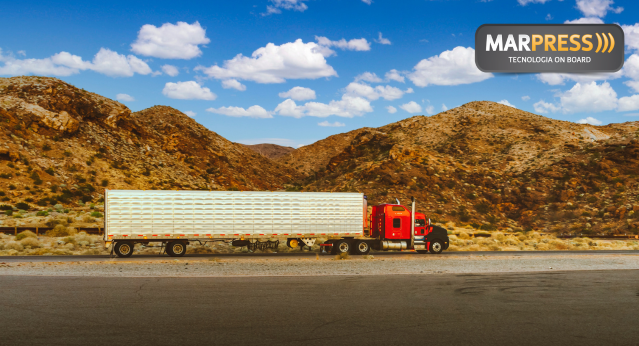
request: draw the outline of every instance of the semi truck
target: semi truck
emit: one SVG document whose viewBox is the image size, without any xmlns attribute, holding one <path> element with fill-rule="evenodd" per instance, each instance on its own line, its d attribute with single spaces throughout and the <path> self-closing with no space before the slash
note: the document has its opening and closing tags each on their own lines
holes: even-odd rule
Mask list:
<svg viewBox="0 0 639 346">
<path fill-rule="evenodd" d="M 413 197 L 410 209 L 400 204 L 383 204 L 372 206 L 370 214 L 366 196 L 361 193 L 319 192 L 220 191 L 127 190 L 105 190 L 104 242 L 119 258 L 132 256 L 136 245 L 160 244 L 162 251 L 170 256 L 178 257 L 186 254 L 187 246 L 194 243 L 225 242 L 252 250 L 276 249 L 282 241 L 290 248 L 311 247 L 319 240 L 326 240 L 320 244 L 320 252 L 324 254 L 343 254 L 366 255 L 373 249 L 378 251 L 399 250 L 414 250 L 419 253 L 440 253 L 448 248 L 449 240 L 446 229 L 430 223 L 424 214 L 415 211 L 415 201 Z"/>
</svg>

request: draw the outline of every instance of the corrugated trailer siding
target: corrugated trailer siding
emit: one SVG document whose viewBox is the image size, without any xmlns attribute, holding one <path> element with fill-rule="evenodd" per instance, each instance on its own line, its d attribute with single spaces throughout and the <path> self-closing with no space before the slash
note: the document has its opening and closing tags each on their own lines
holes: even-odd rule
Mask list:
<svg viewBox="0 0 639 346">
<path fill-rule="evenodd" d="M 148 191 L 108 190 L 106 194 L 106 234 L 115 238 L 144 236 L 150 239 L 175 236 L 212 238 L 263 237 L 296 237 L 326 235 L 361 235 L 363 220 L 363 194 L 355 193 L 245 192 L 233 191 Z"/>
</svg>

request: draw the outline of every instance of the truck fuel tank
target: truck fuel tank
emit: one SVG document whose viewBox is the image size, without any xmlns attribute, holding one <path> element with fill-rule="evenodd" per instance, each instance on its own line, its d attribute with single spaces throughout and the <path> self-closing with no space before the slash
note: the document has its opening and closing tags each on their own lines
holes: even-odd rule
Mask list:
<svg viewBox="0 0 639 346">
<path fill-rule="evenodd" d="M 395 241 L 385 240 L 381 242 L 381 246 L 382 250 L 404 250 L 408 248 L 407 243 L 406 241 Z"/>
</svg>

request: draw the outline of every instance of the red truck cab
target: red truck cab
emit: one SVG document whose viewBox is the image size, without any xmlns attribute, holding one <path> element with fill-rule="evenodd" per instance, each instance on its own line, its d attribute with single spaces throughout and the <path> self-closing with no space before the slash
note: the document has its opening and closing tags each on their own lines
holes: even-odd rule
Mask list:
<svg viewBox="0 0 639 346">
<path fill-rule="evenodd" d="M 370 219 L 370 236 L 374 238 L 387 239 L 410 240 L 411 220 L 411 211 L 402 205 L 392 204 L 383 204 L 372 207 Z M 415 212 L 415 236 L 425 234 L 426 219 L 424 214 Z"/>
</svg>

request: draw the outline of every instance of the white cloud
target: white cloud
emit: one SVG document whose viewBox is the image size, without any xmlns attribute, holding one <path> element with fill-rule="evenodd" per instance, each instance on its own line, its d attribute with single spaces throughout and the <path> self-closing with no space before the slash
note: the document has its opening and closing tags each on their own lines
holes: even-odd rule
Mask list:
<svg viewBox="0 0 639 346">
<path fill-rule="evenodd" d="M 530 96 L 526 95 L 524 96 L 523 96 L 520 98 L 524 101 L 528 101 L 530 100 Z"/>
<path fill-rule="evenodd" d="M 203 87 L 194 81 L 186 81 L 188 82 L 183 82 L 171 83 L 173 82 L 166 83 L 164 88 L 162 92 L 167 97 L 175 99 L 202 100 L 215 100 L 218 96 L 212 92 L 211 92 L 209 88 Z"/>
<path fill-rule="evenodd" d="M 393 100 L 401 98 L 405 92 L 411 93 L 414 91 L 410 88 L 406 91 L 402 91 L 401 89 L 387 85 L 383 86 L 380 85 L 373 88 L 367 84 L 352 82 L 345 89 L 347 95 L 354 96 L 361 96 L 366 98 L 372 101 L 380 98 L 384 98 L 386 100 Z"/>
<path fill-rule="evenodd" d="M 285 100 L 276 107 L 275 112 L 283 116 L 289 116 L 299 118 L 306 116 L 325 117 L 332 115 L 351 118 L 355 116 L 360 116 L 366 113 L 374 111 L 369 101 L 361 97 L 355 97 L 347 95 L 343 95 L 341 100 L 331 100 L 328 104 L 316 102 L 308 102 L 303 105 L 298 106 L 292 99 Z"/>
<path fill-rule="evenodd" d="M 18 53 L 17 54 L 22 56 L 26 56 L 26 51 L 24 50 L 20 50 L 16 52 Z"/>
<path fill-rule="evenodd" d="M 288 10 L 292 10 L 301 12 L 305 11 L 308 7 L 304 2 L 308 0 L 270 0 L 271 4 L 267 6 L 267 10 L 264 14 L 263 12 L 261 16 L 265 16 L 273 14 L 280 14 L 282 9 Z"/>
<path fill-rule="evenodd" d="M 414 67 L 414 71 L 407 76 L 417 86 L 424 87 L 430 84 L 437 85 L 453 85 L 468 84 L 483 81 L 494 76 L 490 73 L 485 73 L 477 69 L 475 62 L 475 52 L 473 48 L 466 48 L 459 46 L 451 50 L 442 52 L 439 56 L 435 56 L 422 60 Z"/>
<path fill-rule="evenodd" d="M 550 13 L 546 15 L 545 20 L 552 20 L 553 18 L 553 17 Z"/>
<path fill-rule="evenodd" d="M 558 111 L 562 108 L 554 104 L 545 102 L 544 100 L 541 100 L 536 103 L 533 106 L 536 112 L 539 113 L 543 114 L 553 112 L 553 113 Z"/>
<path fill-rule="evenodd" d="M 289 98 L 297 101 L 301 101 L 313 99 L 316 99 L 316 95 L 315 91 L 309 88 L 298 86 L 292 88 L 288 91 L 279 93 L 278 96 L 282 98 Z"/>
<path fill-rule="evenodd" d="M 184 111 L 183 113 L 192 118 L 196 116 L 197 113 L 196 113 L 192 111 Z"/>
<path fill-rule="evenodd" d="M 627 81 L 623 83 L 632 89 L 636 92 L 639 92 L 639 81 Z"/>
<path fill-rule="evenodd" d="M 497 103 L 507 106 L 514 108 L 518 108 L 507 101 L 509 100 L 504 99 L 502 100 L 497 102 Z"/>
<path fill-rule="evenodd" d="M 318 36 L 314 36 L 319 45 L 327 48 L 334 47 L 339 48 L 343 50 L 362 51 L 370 51 L 370 43 L 364 38 L 356 39 L 352 39 L 348 41 L 343 38 L 338 41 L 332 41 L 326 37 Z"/>
<path fill-rule="evenodd" d="M 127 94 L 121 93 L 116 95 L 116 101 L 131 102 L 136 100 L 131 96 Z"/>
<path fill-rule="evenodd" d="M 386 80 L 388 81 L 392 80 L 403 83 L 405 82 L 405 78 L 400 74 L 400 72 L 395 69 L 393 69 L 388 72 L 385 75 Z"/>
<path fill-rule="evenodd" d="M 362 81 L 364 81 L 372 83 L 380 83 L 384 81 L 374 73 L 369 72 L 365 72 L 361 74 L 360 74 L 355 77 L 355 82 Z"/>
<path fill-rule="evenodd" d="M 536 75 L 537 79 L 541 81 L 546 84 L 553 85 L 562 85 L 568 80 L 577 82 L 582 83 L 587 83 L 595 81 L 607 80 L 611 80 L 620 78 L 624 75 L 624 71 L 622 70 L 612 73 L 581 73 L 583 74 L 575 73 L 541 73 Z"/>
<path fill-rule="evenodd" d="M 178 68 L 172 65 L 170 65 L 166 64 L 161 67 L 162 71 L 166 74 L 172 77 L 178 76 L 179 72 Z"/>
<path fill-rule="evenodd" d="M 393 114 L 397 112 L 397 109 L 395 107 L 391 106 L 387 106 L 386 108 L 388 112 L 388 113 Z"/>
<path fill-rule="evenodd" d="M 230 79 L 222 81 L 222 87 L 225 89 L 235 89 L 240 91 L 244 91 L 246 90 L 246 86 L 239 82 L 238 80 L 234 79 Z"/>
<path fill-rule="evenodd" d="M 639 113 L 625 113 L 627 114 L 623 114 L 623 116 L 633 117 L 638 116 L 639 116 Z"/>
<path fill-rule="evenodd" d="M 299 39 L 294 42 L 285 43 L 279 46 L 269 42 L 265 47 L 257 49 L 250 58 L 239 54 L 232 59 L 224 62 L 223 67 L 215 65 L 207 68 L 200 66 L 195 69 L 200 70 L 208 76 L 217 79 L 227 79 L 234 78 L 244 80 L 250 80 L 260 83 L 282 83 L 289 79 L 314 79 L 325 77 L 337 76 L 336 71 L 326 63 L 325 57 L 317 50 L 320 46 L 314 42 L 304 43 Z"/>
<path fill-rule="evenodd" d="M 209 44 L 210 40 L 206 36 L 206 31 L 197 21 L 191 25 L 185 22 L 179 22 L 176 24 L 166 23 L 159 27 L 149 24 L 143 25 L 138 33 L 137 40 L 131 46 L 131 50 L 136 53 L 141 55 L 167 59 L 191 59 L 202 55 L 199 45 Z"/>
<path fill-rule="evenodd" d="M 599 120 L 595 118 L 591 117 L 586 117 L 588 118 L 581 119 L 576 122 L 580 124 L 601 125 L 603 123 Z"/>
<path fill-rule="evenodd" d="M 639 93 L 638 95 L 634 95 L 626 97 L 623 97 L 619 98 L 617 111 L 619 112 L 634 111 L 639 110 Z"/>
<path fill-rule="evenodd" d="M 206 109 L 206 111 L 218 114 L 234 117 L 240 117 L 263 118 L 271 118 L 273 117 L 270 113 L 260 106 L 255 105 L 245 109 L 241 107 L 236 107 L 232 106 L 230 107 L 210 108 Z"/>
<path fill-rule="evenodd" d="M 637 54 L 632 54 L 625 62 L 624 64 L 623 71 L 624 76 L 634 80 L 639 80 L 639 55 Z"/>
<path fill-rule="evenodd" d="M 371 5 L 373 1 L 371 0 L 363 0 L 361 1 L 368 5 Z"/>
<path fill-rule="evenodd" d="M 571 20 L 567 20 L 563 23 L 565 24 L 602 24 L 605 22 L 601 19 L 596 17 L 584 17 L 579 19 Z"/>
<path fill-rule="evenodd" d="M 611 0 L 577 0 L 576 3 L 578 10 L 582 12 L 584 16 L 589 17 L 605 17 L 608 11 L 611 11 L 615 13 L 619 13 L 623 11 L 622 7 L 613 8 L 612 5 L 615 2 Z"/>
<path fill-rule="evenodd" d="M 424 109 L 426 113 L 431 115 L 434 114 L 434 106 L 433 106 L 429 104 L 430 105 L 425 106 Z"/>
<path fill-rule="evenodd" d="M 569 90 L 561 95 L 561 106 L 564 113 L 585 112 L 596 112 L 612 110 L 617 107 L 617 95 L 608 82 L 603 82 L 601 85 L 594 82 L 583 84 L 577 83 Z"/>
<path fill-rule="evenodd" d="M 326 127 L 344 127 L 345 125 L 344 123 L 338 122 L 331 123 L 327 121 L 325 121 L 318 123 L 319 126 Z"/>
<path fill-rule="evenodd" d="M 379 32 L 378 39 L 374 41 L 376 42 L 385 45 L 391 45 L 391 41 L 386 38 L 383 38 L 382 34 L 383 33 Z"/>
<path fill-rule="evenodd" d="M 551 0 L 517 0 L 520 5 L 525 6 L 528 4 L 532 3 L 535 4 L 543 4 Z"/>
<path fill-rule="evenodd" d="M 400 106 L 399 107 L 405 111 L 409 113 L 417 113 L 422 111 L 422 107 L 417 103 L 415 101 L 411 101 L 407 103 Z"/>
<path fill-rule="evenodd" d="M 54 63 L 51 58 L 37 59 L 17 59 L 10 54 L 4 56 L 0 48 L 0 62 L 5 64 L 4 66 L 0 66 L 0 75 L 18 76 L 19 75 L 31 75 L 29 74 L 52 76 L 68 76 L 79 73 L 79 69 L 59 65 Z"/>
<path fill-rule="evenodd" d="M 449 108 L 444 104 L 442 104 L 442 111 L 444 111 L 444 112 L 448 110 Z"/>
<path fill-rule="evenodd" d="M 639 50 L 639 23 L 632 25 L 622 25 L 622 29 L 624 30 L 624 36 L 625 44 L 628 48 L 632 49 Z"/>
</svg>

